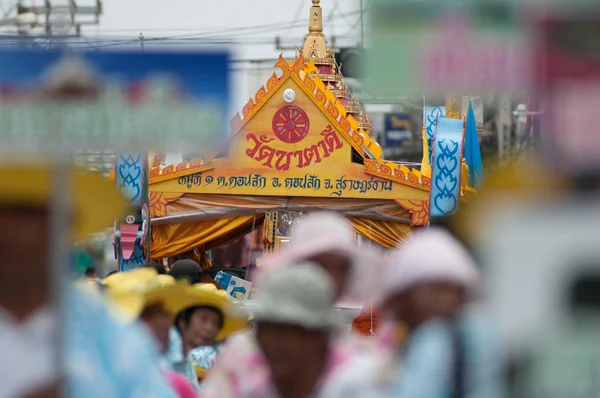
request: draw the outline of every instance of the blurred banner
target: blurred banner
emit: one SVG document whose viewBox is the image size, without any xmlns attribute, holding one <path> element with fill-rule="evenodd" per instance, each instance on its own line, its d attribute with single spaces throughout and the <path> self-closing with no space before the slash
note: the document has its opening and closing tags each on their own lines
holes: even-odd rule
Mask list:
<svg viewBox="0 0 600 398">
<path fill-rule="evenodd" d="M 413 139 L 412 126 L 409 115 L 406 113 L 388 113 L 384 115 L 385 121 L 385 145 L 387 149 L 393 147 L 395 148 L 413 145 Z"/>
<path fill-rule="evenodd" d="M 425 106 L 423 113 L 423 128 L 426 135 L 427 142 L 428 156 L 428 161 L 431 165 L 432 159 L 432 153 L 434 145 L 434 140 L 435 132 L 437 125 L 439 117 L 445 117 L 446 113 L 446 106 Z"/>
<path fill-rule="evenodd" d="M 536 26 L 540 39 L 537 63 L 540 72 L 537 76 L 537 89 L 544 101 L 542 105 L 548 112 L 545 122 L 546 138 L 543 142 L 550 146 L 550 160 L 571 172 L 600 173 L 600 135 L 597 131 L 600 121 L 600 50 L 600 10 L 580 10 L 572 9 L 570 13 L 558 12 L 548 13 L 544 18 L 540 18 Z"/>
<path fill-rule="evenodd" d="M 372 22 L 371 53 L 367 60 L 368 88 L 378 94 L 445 94 L 452 91 L 461 92 L 469 91 L 484 94 L 490 93 L 520 91 L 529 86 L 532 57 L 530 36 L 513 2 L 494 0 L 449 1 L 445 0 L 373 0 L 371 16 Z"/>
<path fill-rule="evenodd" d="M 141 151 L 148 149 L 178 150 L 195 144 L 205 150 L 217 147 L 227 139 L 227 113 L 229 99 L 229 84 L 227 68 L 229 56 L 226 52 L 180 53 L 134 53 L 122 52 L 66 53 L 55 51 L 5 51 L 0 53 L 0 148 L 5 151 L 57 153 L 85 148 Z"/>
<path fill-rule="evenodd" d="M 461 172 L 461 163 L 464 145 L 464 123 L 462 119 L 453 119 L 442 117 L 438 117 L 437 126 L 435 130 L 435 137 L 433 142 L 431 186 L 430 197 L 430 217 L 444 217 L 455 213 L 458 209 L 460 200 Z"/>
</svg>

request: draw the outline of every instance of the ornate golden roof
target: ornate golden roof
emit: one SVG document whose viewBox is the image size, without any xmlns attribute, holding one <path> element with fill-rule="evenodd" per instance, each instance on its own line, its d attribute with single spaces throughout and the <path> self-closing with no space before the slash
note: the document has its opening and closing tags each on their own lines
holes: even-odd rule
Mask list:
<svg viewBox="0 0 600 398">
<path fill-rule="evenodd" d="M 312 0 L 308 30 L 308 34 L 305 36 L 304 45 L 298 52 L 297 58 L 301 55 L 307 60 L 312 60 L 317 66 L 326 67 L 319 70 L 316 75 L 338 99 L 348 100 L 346 107 L 347 112 L 357 116 L 357 122 L 366 132 L 370 133 L 372 128 L 368 117 L 359 115 L 362 109 L 358 98 L 353 98 L 340 72 L 335 60 L 335 47 L 332 51 L 327 45 L 323 30 L 322 10 L 320 6 L 320 0 Z"/>
</svg>

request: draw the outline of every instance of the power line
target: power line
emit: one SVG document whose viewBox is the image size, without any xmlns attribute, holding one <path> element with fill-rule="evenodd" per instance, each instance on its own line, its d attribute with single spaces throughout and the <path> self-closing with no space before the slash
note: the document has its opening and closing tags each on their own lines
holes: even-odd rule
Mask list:
<svg viewBox="0 0 600 398">
<path fill-rule="evenodd" d="M 209 31 L 202 31 L 183 35 L 171 36 L 171 38 L 181 38 L 193 36 L 200 37 L 204 37 L 216 35 L 225 35 L 227 36 L 236 35 L 242 32 L 249 34 L 248 32 L 265 32 L 274 31 L 296 27 L 299 27 L 307 22 L 303 19 L 299 19 L 295 20 L 268 24 L 264 24 L 237 28 L 226 28 Z M 142 28 L 143 29 L 124 29 L 102 30 L 105 32 L 138 32 L 146 30 Z M 338 14 L 338 16 L 354 16 L 361 13 L 359 9 L 354 11 L 342 14 Z M 168 31 L 168 29 L 155 29 L 159 31 Z"/>
<path fill-rule="evenodd" d="M 358 19 L 352 26 L 344 35 L 347 35 L 357 27 L 363 20 L 363 15 L 368 11 L 370 6 L 372 2 L 372 0 L 369 0 L 369 1 L 365 7 L 360 11 L 357 13 L 361 14 Z"/>
<path fill-rule="evenodd" d="M 304 8 L 304 4 L 305 4 L 304 0 L 299 0 L 299 3 L 295 13 L 294 12 L 294 16 L 293 21 L 298 21 L 301 13 Z M 287 36 L 291 31 L 292 29 L 292 27 L 290 27 L 283 36 Z"/>
</svg>

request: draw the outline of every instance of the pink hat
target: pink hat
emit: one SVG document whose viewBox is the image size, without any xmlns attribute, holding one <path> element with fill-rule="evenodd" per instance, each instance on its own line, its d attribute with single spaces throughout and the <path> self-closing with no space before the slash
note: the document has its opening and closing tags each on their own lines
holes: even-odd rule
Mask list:
<svg viewBox="0 0 600 398">
<path fill-rule="evenodd" d="M 478 267 L 470 254 L 457 239 L 448 232 L 442 229 L 433 227 L 414 233 L 398 250 L 391 258 L 383 273 L 380 301 L 394 294 L 401 293 L 418 284 L 436 281 L 445 281 L 455 283 L 472 292 L 477 289 L 480 277 Z"/>
<path fill-rule="evenodd" d="M 363 302 L 368 295 L 373 293 L 378 272 L 382 258 L 380 250 L 374 246 L 359 247 L 352 231 L 343 217 L 331 212 L 316 212 L 303 219 L 299 223 L 292 231 L 289 244 L 280 251 L 265 259 L 265 263 L 255 280 L 260 285 L 261 274 L 268 271 L 272 266 L 287 266 L 303 262 L 319 254 L 332 252 L 344 255 L 351 261 L 351 275 L 342 300 L 357 301 Z"/>
</svg>

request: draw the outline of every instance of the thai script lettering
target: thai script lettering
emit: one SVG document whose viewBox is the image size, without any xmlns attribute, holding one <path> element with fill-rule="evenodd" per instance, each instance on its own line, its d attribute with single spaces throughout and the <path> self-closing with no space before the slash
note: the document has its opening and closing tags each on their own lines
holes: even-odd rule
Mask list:
<svg viewBox="0 0 600 398">
<path fill-rule="evenodd" d="M 335 190 L 329 195 L 341 196 L 346 191 L 354 191 L 362 193 L 375 192 L 392 191 L 392 181 L 380 180 L 372 177 L 368 180 L 362 180 L 348 179 L 343 176 L 335 181 Z"/>
<path fill-rule="evenodd" d="M 285 178 L 285 188 L 288 189 L 296 188 L 303 189 L 308 189 L 319 190 L 321 187 L 321 181 L 317 176 L 308 174 L 303 177 L 297 178 Z"/>
<path fill-rule="evenodd" d="M 195 174 L 179 177 L 178 181 L 178 185 L 185 185 L 188 189 L 199 186 L 202 182 L 202 173 L 195 173 Z"/>
<path fill-rule="evenodd" d="M 252 187 L 261 190 L 267 187 L 267 178 L 258 173 L 251 173 L 246 176 L 218 176 L 216 179 L 217 189 L 226 187 L 230 189 L 238 187 Z M 178 179 L 178 185 L 182 185 L 190 189 L 193 187 L 198 187 L 202 184 L 203 178 L 202 173 L 196 173 L 188 176 L 183 176 Z M 204 179 L 205 182 L 204 187 L 212 185 L 215 180 L 215 176 L 209 175 Z"/>
<path fill-rule="evenodd" d="M 226 189 L 230 190 L 238 188 L 250 188 L 254 191 L 262 191 L 267 188 L 284 189 L 287 191 L 294 190 L 308 190 L 315 191 L 324 195 L 341 197 L 346 192 L 356 192 L 362 194 L 391 191 L 393 187 L 393 182 L 372 177 L 369 179 L 354 179 L 343 176 L 337 179 L 324 178 L 311 174 L 306 174 L 302 177 L 289 177 L 284 179 L 277 177 L 266 177 L 259 173 L 251 173 L 247 175 L 233 176 L 216 176 L 208 175 L 204 177 L 201 172 L 191 175 L 178 178 L 178 184 L 189 189 L 196 187 L 216 186 L 216 190 Z"/>
<path fill-rule="evenodd" d="M 299 150 L 289 151 L 274 148 L 268 144 L 274 140 L 274 138 L 270 138 L 265 135 L 258 136 L 253 133 L 247 134 L 246 139 L 249 143 L 249 146 L 245 152 L 247 156 L 259 162 L 264 166 L 275 169 L 279 171 L 287 171 L 291 167 L 304 168 L 314 163 L 320 163 L 323 158 L 327 158 L 335 151 L 343 147 L 343 145 L 334 129 L 329 124 L 320 134 L 323 138 L 315 144 Z"/>
</svg>

